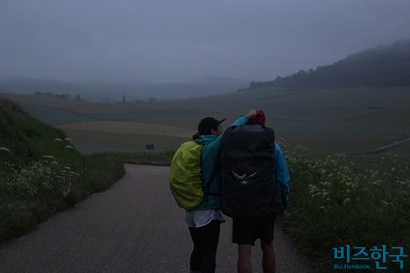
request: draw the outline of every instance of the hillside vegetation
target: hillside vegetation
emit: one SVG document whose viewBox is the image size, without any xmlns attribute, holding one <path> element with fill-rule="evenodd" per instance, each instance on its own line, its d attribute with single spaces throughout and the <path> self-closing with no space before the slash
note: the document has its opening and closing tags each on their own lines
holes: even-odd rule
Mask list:
<svg viewBox="0 0 410 273">
<path fill-rule="evenodd" d="M 0 159 L 0 169 L 6 168 L 6 162 L 12 162 L 16 167 L 20 168 L 23 166 L 39 160 L 45 156 L 52 155 L 57 157 L 56 160 L 61 160 L 63 156 L 69 157 L 75 159 L 80 157 L 79 153 L 70 147 L 70 142 L 66 137 L 63 131 L 52 128 L 41 122 L 33 118 L 24 112 L 20 106 L 10 101 L 0 98 L 0 145 L 2 149 L 2 153 Z M 60 148 L 59 154 L 54 152 Z M 70 148 L 70 152 L 66 151 Z"/>
<path fill-rule="evenodd" d="M 19 105 L 0 97 L 0 236 L 0 244 L 21 235 L 34 228 L 40 223 L 59 211 L 69 208 L 79 201 L 96 192 L 106 190 L 124 174 L 123 162 L 169 164 L 171 154 L 156 155 L 156 159 L 152 160 L 153 154 L 148 155 L 144 153 L 138 154 L 96 154 L 84 155 L 77 151 L 71 140 L 60 130 L 49 126 L 33 118 L 24 112 Z"/>
<path fill-rule="evenodd" d="M 292 75 L 284 77 L 277 77 L 275 80 L 266 82 L 252 82 L 250 88 L 266 86 L 270 86 L 286 88 L 340 88 L 363 87 L 387 87 L 410 86 L 410 40 L 398 41 L 390 45 L 377 47 L 365 50 L 349 56 L 331 65 L 324 66 L 320 66 L 315 69 L 311 69 L 307 71 L 302 70 Z"/>
</svg>

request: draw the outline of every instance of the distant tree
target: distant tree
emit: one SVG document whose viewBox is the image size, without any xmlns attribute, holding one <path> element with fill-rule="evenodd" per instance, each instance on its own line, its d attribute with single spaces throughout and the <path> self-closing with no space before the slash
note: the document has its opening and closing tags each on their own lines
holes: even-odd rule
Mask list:
<svg viewBox="0 0 410 273">
<path fill-rule="evenodd" d="M 127 103 L 126 97 L 124 94 L 122 98 L 122 103 Z"/>
<path fill-rule="evenodd" d="M 66 99 L 67 98 L 65 94 L 60 94 L 62 95 L 56 94 L 55 97 L 61 99 Z"/>
</svg>

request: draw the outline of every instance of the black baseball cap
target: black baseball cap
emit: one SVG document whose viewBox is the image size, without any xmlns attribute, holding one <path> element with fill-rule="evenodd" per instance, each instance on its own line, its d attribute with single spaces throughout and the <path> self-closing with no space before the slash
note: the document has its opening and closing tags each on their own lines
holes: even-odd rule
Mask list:
<svg viewBox="0 0 410 273">
<path fill-rule="evenodd" d="M 200 135 L 210 135 L 212 130 L 217 130 L 219 125 L 224 121 L 227 119 L 218 120 L 212 117 L 205 117 L 207 118 L 202 119 L 199 124 L 198 127 L 198 131 Z"/>
</svg>

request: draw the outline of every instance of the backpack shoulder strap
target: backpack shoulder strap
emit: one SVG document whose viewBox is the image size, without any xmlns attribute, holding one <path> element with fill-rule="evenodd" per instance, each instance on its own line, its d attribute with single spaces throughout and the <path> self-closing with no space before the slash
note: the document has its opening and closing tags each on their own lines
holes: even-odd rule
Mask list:
<svg viewBox="0 0 410 273">
<path fill-rule="evenodd" d="M 204 187 L 203 189 L 206 199 L 207 200 L 209 196 L 221 196 L 221 194 L 213 193 L 210 192 L 210 189 L 213 181 L 215 177 L 221 168 L 219 161 L 220 160 L 218 160 L 214 167 L 211 175 Z"/>
<path fill-rule="evenodd" d="M 212 170 L 211 176 L 207 179 L 209 180 L 203 181 L 205 182 L 203 185 L 203 191 L 205 195 L 206 200 L 208 200 L 208 197 L 211 196 L 221 196 L 221 194 L 213 193 L 210 192 L 210 189 L 213 181 L 216 176 L 221 169 L 219 158 L 218 159 Z M 201 159 L 201 165 L 202 163 L 202 157 Z M 204 147 L 206 145 L 205 143 Z M 202 172 L 202 167 L 201 170 Z"/>
</svg>

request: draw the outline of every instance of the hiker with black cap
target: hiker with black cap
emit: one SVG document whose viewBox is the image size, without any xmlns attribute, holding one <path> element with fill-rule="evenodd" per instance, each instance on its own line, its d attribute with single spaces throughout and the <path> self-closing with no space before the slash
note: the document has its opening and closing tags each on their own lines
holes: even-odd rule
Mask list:
<svg viewBox="0 0 410 273">
<path fill-rule="evenodd" d="M 221 193 L 222 171 L 218 164 L 221 151 L 221 139 L 223 132 L 221 124 L 226 119 L 218 120 L 212 117 L 206 117 L 199 122 L 198 127 L 198 132 L 193 137 L 194 141 L 202 145 L 201 158 L 200 157 L 201 167 L 201 177 L 202 183 L 210 183 L 209 190 L 210 193 L 198 206 L 191 210 L 185 210 L 185 222 L 189 229 L 194 246 L 190 259 L 190 267 L 191 273 L 197 272 L 206 273 L 214 273 L 216 266 L 216 252 L 218 244 L 220 232 L 220 224 L 225 221 L 220 211 L 221 201 Z M 231 126 L 240 126 L 246 124 L 248 120 L 256 115 L 256 110 L 250 110 L 247 114 L 238 118 Z"/>
</svg>

